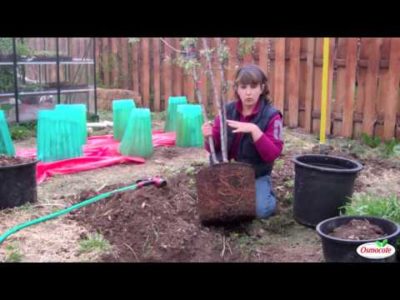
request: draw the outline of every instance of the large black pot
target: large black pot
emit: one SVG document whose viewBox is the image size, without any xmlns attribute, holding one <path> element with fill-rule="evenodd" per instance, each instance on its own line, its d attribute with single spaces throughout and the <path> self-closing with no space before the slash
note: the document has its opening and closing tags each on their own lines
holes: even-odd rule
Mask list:
<svg viewBox="0 0 400 300">
<path fill-rule="evenodd" d="M 400 226 L 394 222 L 387 219 L 367 216 L 340 216 L 325 220 L 319 223 L 316 228 L 317 233 L 321 237 L 324 257 L 327 262 L 396 262 L 396 254 L 386 258 L 378 259 L 365 258 L 357 253 L 357 248 L 362 244 L 379 241 L 387 239 L 388 243 L 395 247 L 398 238 L 400 238 Z M 386 234 L 386 235 L 376 240 L 351 240 L 334 237 L 329 235 L 334 229 L 349 222 L 354 219 L 368 220 L 372 224 L 379 226 Z"/>
<path fill-rule="evenodd" d="M 295 220 L 300 223 L 307 226 L 314 227 L 323 220 L 339 215 L 340 211 L 339 208 L 343 206 L 348 200 L 348 198 L 352 196 L 355 179 L 358 173 L 363 167 L 359 162 L 339 157 L 325 155 L 309 154 L 294 156 L 295 169 L 294 202 L 293 212 Z"/>
<path fill-rule="evenodd" d="M 36 202 L 37 198 L 36 166 L 37 161 L 10 166 L 0 167 L 0 209 L 9 208 L 22 205 L 28 202 Z"/>
</svg>

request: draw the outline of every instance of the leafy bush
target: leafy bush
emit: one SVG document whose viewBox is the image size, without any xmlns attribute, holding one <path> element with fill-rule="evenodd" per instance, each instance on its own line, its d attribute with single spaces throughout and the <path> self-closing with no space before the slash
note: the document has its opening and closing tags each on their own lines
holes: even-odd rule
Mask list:
<svg viewBox="0 0 400 300">
<path fill-rule="evenodd" d="M 10 133 L 13 140 L 21 140 L 36 136 L 36 128 L 37 124 L 36 120 L 31 122 L 22 123 L 18 124 L 14 124 L 10 126 Z"/>
<path fill-rule="evenodd" d="M 12 38 L 0 38 L 0 54 L 12 54 L 13 52 Z M 16 49 L 17 55 L 24 56 L 29 56 L 32 52 L 31 48 L 26 44 L 22 42 L 17 40 L 16 45 Z"/>
<path fill-rule="evenodd" d="M 0 70 L 0 92 L 11 92 L 14 88 L 14 75 L 13 66 L 3 66 Z M 13 53 L 12 38 L 0 38 L 0 54 L 5 55 L 10 55 Z M 16 45 L 16 49 L 17 55 L 22 56 L 29 56 L 32 52 L 31 48 L 27 45 L 21 41 L 17 41 Z M 21 68 L 18 68 L 18 72 L 21 72 Z"/>
<path fill-rule="evenodd" d="M 14 89 L 14 82 L 13 67 L 11 66 L 5 66 L 1 68 L 0 69 L 0 92 L 12 92 Z"/>
<path fill-rule="evenodd" d="M 99 120 L 99 115 L 97 114 L 93 114 L 95 113 L 88 112 L 87 115 L 87 122 L 98 122 Z"/>
<path fill-rule="evenodd" d="M 239 38 L 238 55 L 242 58 L 247 54 L 251 54 L 254 49 L 255 42 L 255 38 Z"/>
</svg>

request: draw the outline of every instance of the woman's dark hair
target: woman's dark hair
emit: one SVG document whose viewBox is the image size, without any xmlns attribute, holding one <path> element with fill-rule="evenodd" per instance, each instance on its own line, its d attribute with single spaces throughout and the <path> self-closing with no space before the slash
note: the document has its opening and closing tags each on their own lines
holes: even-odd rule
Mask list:
<svg viewBox="0 0 400 300">
<path fill-rule="evenodd" d="M 270 102 L 268 95 L 269 95 L 268 81 L 266 76 L 262 69 L 256 65 L 247 65 L 240 67 L 237 71 L 235 76 L 234 87 L 235 95 L 237 99 L 240 99 L 237 93 L 237 89 L 239 84 L 259 84 L 263 86 L 262 91 L 260 98 L 264 98 L 265 101 Z"/>
</svg>

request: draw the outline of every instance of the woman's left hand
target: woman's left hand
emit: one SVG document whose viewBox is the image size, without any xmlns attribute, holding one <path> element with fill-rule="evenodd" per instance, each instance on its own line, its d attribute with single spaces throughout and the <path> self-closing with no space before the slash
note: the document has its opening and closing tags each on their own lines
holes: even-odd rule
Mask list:
<svg viewBox="0 0 400 300">
<path fill-rule="evenodd" d="M 227 125 L 233 128 L 234 130 L 231 132 L 236 133 L 241 133 L 239 132 L 246 133 L 252 133 L 259 127 L 253 123 L 242 122 L 230 120 L 227 120 Z"/>
</svg>

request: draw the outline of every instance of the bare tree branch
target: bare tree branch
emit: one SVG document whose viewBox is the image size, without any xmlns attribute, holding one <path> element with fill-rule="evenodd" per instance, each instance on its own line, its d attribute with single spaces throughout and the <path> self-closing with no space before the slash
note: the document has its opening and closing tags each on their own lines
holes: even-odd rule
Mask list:
<svg viewBox="0 0 400 300">
<path fill-rule="evenodd" d="M 159 38 L 163 43 L 171 49 L 179 53 L 184 53 L 186 52 L 178 49 L 177 49 L 168 43 L 165 39 L 161 38 Z"/>
<path fill-rule="evenodd" d="M 223 51 L 223 47 L 222 43 L 221 38 L 215 38 L 217 45 L 218 53 L 217 57 L 219 58 L 219 68 L 221 75 L 222 86 L 221 91 L 220 99 L 221 103 L 220 108 L 221 106 L 221 112 L 223 131 L 224 139 L 225 143 L 227 143 L 227 139 L 226 110 L 225 104 L 226 100 L 225 97 L 227 90 L 227 81 L 226 81 L 223 68 L 224 64 L 224 60 L 222 52 Z M 227 151 L 227 144 L 225 145 L 226 153 L 226 161 L 228 161 L 227 156 L 228 158 Z"/>
<path fill-rule="evenodd" d="M 221 103 L 221 99 L 217 99 L 218 97 L 217 89 L 215 85 L 215 78 L 212 69 L 210 54 L 209 48 L 208 45 L 207 40 L 206 38 L 202 38 L 203 46 L 205 51 L 205 55 L 207 63 L 208 73 L 212 82 L 214 98 L 214 103 L 217 105 L 218 111 L 220 118 L 220 122 L 221 144 L 221 149 L 223 162 L 228 162 L 227 149 L 227 145 L 225 137 L 226 135 L 225 133 L 226 123 L 223 118 L 221 108 L 225 104 Z"/>
<path fill-rule="evenodd" d="M 199 88 L 198 87 L 198 75 L 195 66 L 192 70 L 192 75 L 194 80 L 195 86 L 195 92 L 202 109 L 204 121 L 208 123 L 208 119 L 206 111 Z M 212 162 L 214 164 L 218 163 L 218 161 L 216 155 L 214 141 L 212 136 L 210 136 L 209 138 L 208 136 L 208 141 L 210 148 L 210 150 Z"/>
</svg>

